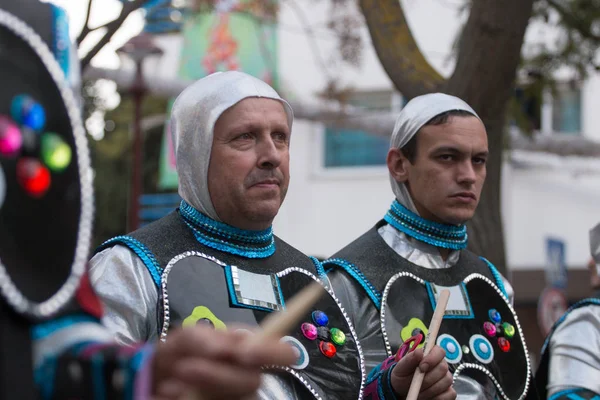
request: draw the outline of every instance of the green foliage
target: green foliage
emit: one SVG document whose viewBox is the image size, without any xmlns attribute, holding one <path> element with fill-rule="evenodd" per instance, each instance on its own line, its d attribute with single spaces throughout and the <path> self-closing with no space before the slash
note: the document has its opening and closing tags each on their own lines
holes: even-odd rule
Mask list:
<svg viewBox="0 0 600 400">
<path fill-rule="evenodd" d="M 111 237 L 126 233 L 126 224 L 131 172 L 134 104 L 131 97 L 123 94 L 120 105 L 115 109 L 106 113 L 105 118 L 108 127 L 114 123 L 114 130 L 105 132 L 104 139 L 97 141 L 90 139 L 92 161 L 95 171 L 95 177 L 94 184 L 95 188 L 96 208 L 95 224 L 93 245 L 96 246 Z M 160 150 L 163 131 L 163 125 L 149 130 L 144 133 L 143 193 L 157 193 L 158 170 Z M 155 97 L 148 96 L 143 99 L 142 116 L 162 115 L 166 112 L 167 100 Z"/>
</svg>

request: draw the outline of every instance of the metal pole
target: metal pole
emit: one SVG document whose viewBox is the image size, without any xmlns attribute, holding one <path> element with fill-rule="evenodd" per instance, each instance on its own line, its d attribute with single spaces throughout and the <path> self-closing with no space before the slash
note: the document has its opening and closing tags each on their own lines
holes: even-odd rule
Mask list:
<svg viewBox="0 0 600 400">
<path fill-rule="evenodd" d="M 142 60 L 136 61 L 136 80 L 135 84 L 132 88 L 132 93 L 134 105 L 134 118 L 133 125 L 134 129 L 133 150 L 129 201 L 128 222 L 128 232 L 136 230 L 139 226 L 139 200 L 142 190 L 143 151 L 143 141 L 141 125 L 142 113 L 142 103 L 145 92 L 142 71 Z"/>
</svg>

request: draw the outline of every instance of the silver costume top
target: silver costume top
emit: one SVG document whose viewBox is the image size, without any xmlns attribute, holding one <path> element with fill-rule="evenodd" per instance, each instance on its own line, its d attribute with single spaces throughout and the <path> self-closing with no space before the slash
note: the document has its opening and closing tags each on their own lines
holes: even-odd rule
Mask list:
<svg viewBox="0 0 600 400">
<path fill-rule="evenodd" d="M 158 339 L 157 311 L 158 297 L 158 292 L 155 284 L 142 261 L 131 251 L 127 247 L 116 245 L 97 254 L 90 260 L 90 280 L 94 288 L 103 301 L 105 314 L 102 322 L 115 334 L 116 341 L 121 344 L 132 344 L 147 341 L 153 341 Z"/>
<path fill-rule="evenodd" d="M 421 267 L 432 269 L 436 269 L 449 268 L 453 266 L 459 261 L 460 251 L 456 250 L 451 251 L 447 259 L 444 261 L 439 252 L 438 248 L 410 237 L 387 224 L 378 229 L 378 233 L 387 244 L 399 255 L 405 259 Z M 493 399 L 498 398 L 494 385 L 483 386 L 479 382 L 472 378 L 461 373 L 455 380 L 453 385 L 460 399 L 475 400 Z M 514 290 L 508 281 L 502 277 L 505 288 L 512 304 L 514 297 Z"/>
<path fill-rule="evenodd" d="M 568 315 L 563 323 L 558 326 L 551 337 L 549 347 L 550 355 L 547 390 L 549 396 L 563 390 L 574 388 L 584 388 L 600 394 L 600 307 L 594 306 L 585 306 L 574 310 Z"/>
</svg>

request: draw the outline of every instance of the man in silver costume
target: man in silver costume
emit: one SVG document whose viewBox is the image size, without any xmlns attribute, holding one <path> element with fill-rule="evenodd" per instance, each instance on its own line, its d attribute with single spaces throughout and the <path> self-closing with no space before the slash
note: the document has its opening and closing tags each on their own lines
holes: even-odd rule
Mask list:
<svg viewBox="0 0 600 400">
<path fill-rule="evenodd" d="M 425 333 L 441 289 L 450 288 L 451 296 L 437 342 L 445 350 L 450 369 L 447 379 L 454 380 L 453 388 L 460 398 L 481 399 L 521 399 L 527 394 L 530 383 L 530 365 L 522 332 L 511 304 L 512 288 L 491 263 L 466 250 L 467 240 L 466 223 L 475 213 L 486 176 L 488 144 L 485 126 L 472 108 L 459 98 L 441 92 L 417 97 L 408 102 L 397 118 L 387 158 L 390 180 L 395 199 L 386 215 L 373 228 L 324 262 L 324 266 L 334 291 L 346 308 L 356 313 L 352 318 L 370 370 L 381 358 L 395 354 L 402 345 Z M 369 382 L 381 379 L 381 369 L 377 368 L 370 373 Z"/>
<path fill-rule="evenodd" d="M 179 208 L 161 219 L 130 234 L 112 239 L 102 245 L 91 261 L 91 278 L 108 309 L 107 323 L 122 343 L 159 339 L 170 342 L 170 327 L 203 324 L 222 332 L 238 323 L 255 327 L 269 313 L 285 307 L 285 301 L 306 285 L 316 280 L 323 268 L 317 259 L 307 257 L 273 234 L 271 225 L 284 199 L 289 184 L 289 149 L 293 116 L 291 107 L 266 83 L 241 72 L 223 72 L 210 75 L 194 83 L 180 94 L 172 108 L 171 125 L 182 201 Z M 286 368 L 270 369 L 258 393 L 261 399 L 359 399 L 363 397 L 364 361 L 353 327 L 333 293 L 329 289 L 303 321 L 283 340 L 297 348 L 298 360 Z M 443 376 L 447 368 L 442 349 L 438 347 L 427 357 L 415 356 L 404 362 L 393 377 L 391 384 L 396 394 L 406 394 L 412 376 L 419 363 L 429 365 L 425 380 L 429 388 Z M 452 382 L 442 382 L 422 398 L 434 398 L 448 388 Z M 239 378 L 232 374 L 232 382 Z"/>
<path fill-rule="evenodd" d="M 598 274 L 600 267 L 600 223 L 590 230 L 590 247 L 592 258 L 588 266 L 590 270 L 590 279 L 594 293 L 592 297 L 581 300 L 572 306 L 557 322 L 553 327 L 544 344 L 540 365 L 536 374 L 536 382 L 539 399 L 597 399 L 600 395 L 600 280 Z"/>
</svg>

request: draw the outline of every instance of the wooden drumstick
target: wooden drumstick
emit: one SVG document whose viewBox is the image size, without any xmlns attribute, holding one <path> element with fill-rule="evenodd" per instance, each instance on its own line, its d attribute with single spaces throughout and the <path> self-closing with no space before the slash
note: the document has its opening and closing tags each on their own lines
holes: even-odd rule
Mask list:
<svg viewBox="0 0 600 400">
<path fill-rule="evenodd" d="M 440 292 L 432 319 L 429 326 L 428 334 L 426 335 L 424 349 L 424 357 L 427 356 L 435 345 L 439 330 L 447 305 L 450 295 L 450 290 L 445 289 Z M 415 371 L 406 399 L 407 400 L 416 400 L 418 396 L 425 375 L 418 367 Z"/>
<path fill-rule="evenodd" d="M 257 333 L 249 337 L 244 343 L 245 346 L 251 346 L 258 342 L 267 338 L 277 340 L 287 334 L 301 321 L 303 317 L 314 305 L 321 297 L 324 293 L 325 289 L 321 283 L 315 281 L 308 285 L 293 297 L 290 301 L 286 302 L 286 308 L 282 311 L 271 313 L 264 318 Z M 191 391 L 182 397 L 186 400 L 202 400 L 203 396 L 199 393 L 195 391 Z"/>
</svg>

